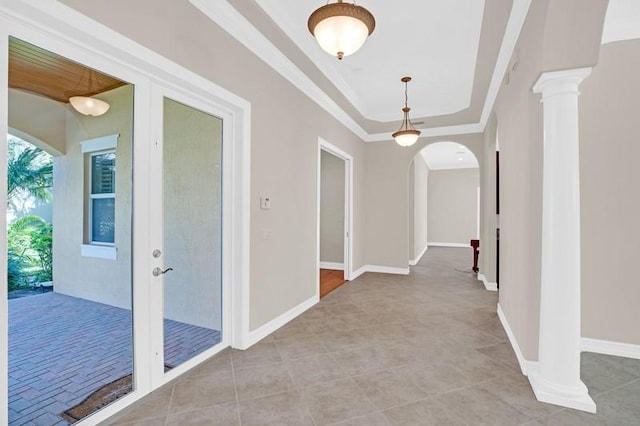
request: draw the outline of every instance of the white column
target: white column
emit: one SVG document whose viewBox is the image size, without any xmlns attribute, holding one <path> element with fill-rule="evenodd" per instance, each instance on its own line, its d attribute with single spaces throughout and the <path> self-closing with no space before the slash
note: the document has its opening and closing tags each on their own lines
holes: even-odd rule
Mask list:
<svg viewBox="0 0 640 426">
<path fill-rule="evenodd" d="M 528 376 L 537 399 L 541 401 L 594 413 L 597 409 L 580 377 L 581 301 L 580 199 L 579 160 L 578 85 L 591 73 L 591 67 L 553 72 L 543 73 L 533 87 L 534 93 L 541 93 L 544 113 L 544 155 L 543 178 L 541 292 L 538 366 Z"/>
</svg>

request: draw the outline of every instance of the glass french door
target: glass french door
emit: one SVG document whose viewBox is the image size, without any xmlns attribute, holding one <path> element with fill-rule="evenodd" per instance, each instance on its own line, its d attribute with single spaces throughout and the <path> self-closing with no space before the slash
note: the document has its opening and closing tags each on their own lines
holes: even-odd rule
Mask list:
<svg viewBox="0 0 640 426">
<path fill-rule="evenodd" d="M 156 367 L 167 373 L 180 366 L 189 367 L 190 361 L 222 342 L 222 153 L 223 121 L 199 105 L 194 108 L 189 99 L 156 86 L 154 100 L 161 128 L 152 149 L 152 204 L 158 213 L 152 231 L 156 237 L 152 251 L 152 277 L 156 295 L 156 320 L 162 322 L 161 333 L 156 333 Z"/>
</svg>

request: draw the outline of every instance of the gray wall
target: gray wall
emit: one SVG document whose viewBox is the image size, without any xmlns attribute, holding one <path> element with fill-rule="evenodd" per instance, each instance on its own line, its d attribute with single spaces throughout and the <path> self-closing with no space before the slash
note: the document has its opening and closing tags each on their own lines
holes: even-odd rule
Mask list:
<svg viewBox="0 0 640 426">
<path fill-rule="evenodd" d="M 320 219 L 320 262 L 344 263 L 344 258 L 345 187 L 345 161 L 325 151 L 321 151 Z"/>
<path fill-rule="evenodd" d="M 496 283 L 496 261 L 497 257 L 496 236 L 497 221 L 496 210 L 496 152 L 497 130 L 497 120 L 493 114 L 485 130 L 484 158 L 485 166 L 480 176 L 481 194 L 481 219 L 479 261 L 480 273 L 484 275 L 487 281 L 491 283 Z"/>
<path fill-rule="evenodd" d="M 100 94 L 100 98 L 110 103 L 111 108 L 104 116 L 90 117 L 82 115 L 69 108 L 66 121 L 66 155 L 54 157 L 54 203 L 53 222 L 55 231 L 53 241 L 53 278 L 55 291 L 61 293 L 124 308 L 131 309 L 131 196 L 133 97 L 133 86 L 125 86 Z M 85 159 L 80 146 L 81 141 L 113 134 L 120 134 L 116 154 L 116 195 L 115 246 L 117 250 L 117 261 L 81 256 L 84 227 L 84 187 Z"/>
<path fill-rule="evenodd" d="M 365 207 L 366 214 L 363 219 L 367 231 L 364 236 L 367 264 L 401 268 L 407 268 L 409 256 L 409 215 L 407 211 L 410 201 L 408 179 L 410 165 L 414 158 L 424 147 L 436 142 L 449 141 L 464 145 L 470 149 L 479 161 L 480 170 L 482 170 L 484 159 L 483 155 L 484 139 L 483 133 L 476 134 L 457 135 L 442 137 L 422 138 L 413 146 L 401 149 L 392 141 L 366 144 L 366 168 Z M 431 229 L 429 229 L 429 239 L 431 239 Z"/>
<path fill-rule="evenodd" d="M 166 98 L 164 104 L 163 178 L 164 186 L 164 265 L 174 267 L 173 271 L 164 275 L 164 314 L 166 318 L 213 329 L 221 330 L 221 243 L 221 165 L 222 129 L 222 120 Z"/>
<path fill-rule="evenodd" d="M 469 245 L 470 239 L 477 239 L 478 211 L 477 192 L 479 185 L 479 169 L 434 170 L 430 170 L 428 182 L 428 221 L 429 243 L 452 243 Z"/>
<path fill-rule="evenodd" d="M 501 231 L 500 250 L 500 286 L 499 301 L 519 346 L 527 360 L 538 360 L 541 250 L 543 121 L 540 96 L 532 94 L 532 88 L 542 72 L 590 66 L 596 63 L 607 2 L 603 0 L 586 2 L 578 0 L 555 1 L 539 0 L 532 3 L 509 66 L 495 105 L 500 145 L 500 227 Z M 566 25 L 569 16 L 573 25 Z"/>
<path fill-rule="evenodd" d="M 428 167 L 421 154 L 417 155 L 412 163 L 413 173 L 413 204 L 411 213 L 413 218 L 413 232 L 409 235 L 413 244 L 410 248 L 410 260 L 418 260 L 417 258 L 427 246 L 428 226 L 428 193 L 429 171 Z"/>
<path fill-rule="evenodd" d="M 640 344 L 640 287 L 636 268 L 640 251 L 640 191 L 637 187 L 640 177 L 638 166 L 640 155 L 640 39 L 613 43 L 602 46 L 598 64 L 580 87 L 580 124 L 582 271 L 582 333 L 584 337 L 636 344 Z"/>
<path fill-rule="evenodd" d="M 353 268 L 357 269 L 365 264 L 364 241 L 366 233 L 364 227 L 364 160 L 365 144 L 324 110 L 185 0 L 168 2 L 115 0 L 107 3 L 95 0 L 65 0 L 64 3 L 251 102 L 251 200 L 250 329 L 254 330 L 316 295 L 317 229 L 317 141 L 319 136 L 353 157 L 354 189 L 354 203 Z M 260 196 L 271 196 L 272 206 L 270 210 L 261 210 L 259 204 Z M 262 240 L 262 229 L 271 229 L 273 237 L 269 240 Z M 406 264 L 406 241 L 402 256 Z M 406 234 L 406 217 L 403 223 Z M 406 183 L 406 167 L 403 174 Z"/>
</svg>

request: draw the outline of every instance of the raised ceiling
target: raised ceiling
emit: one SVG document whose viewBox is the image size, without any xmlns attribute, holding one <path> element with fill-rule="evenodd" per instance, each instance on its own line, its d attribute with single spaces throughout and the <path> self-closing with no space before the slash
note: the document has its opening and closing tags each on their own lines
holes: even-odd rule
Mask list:
<svg viewBox="0 0 640 426">
<path fill-rule="evenodd" d="M 421 150 L 421 154 L 430 170 L 466 169 L 471 168 L 478 168 L 479 164 L 475 156 L 466 146 L 452 142 L 437 142 L 439 143 L 431 144 Z"/>
<path fill-rule="evenodd" d="M 325 2 L 314 0 L 284 1 L 280 0 L 256 0 L 256 2 L 352 103 L 366 119 L 384 122 L 398 120 L 404 99 L 403 88 L 399 78 L 406 75 L 414 77 L 409 89 L 412 117 L 429 117 L 453 114 L 470 107 L 484 10 L 484 0 L 407 0 L 400 2 L 381 0 L 370 0 L 357 3 L 367 8 L 377 19 L 376 29 L 362 49 L 340 61 L 322 51 L 309 32 L 306 23 L 310 14 Z"/>
<path fill-rule="evenodd" d="M 21 40 L 14 38 L 9 39 L 9 87 L 40 95 L 60 102 L 67 103 L 70 96 L 92 96 L 127 84 L 112 77 L 90 69 L 82 65 Z"/>
</svg>

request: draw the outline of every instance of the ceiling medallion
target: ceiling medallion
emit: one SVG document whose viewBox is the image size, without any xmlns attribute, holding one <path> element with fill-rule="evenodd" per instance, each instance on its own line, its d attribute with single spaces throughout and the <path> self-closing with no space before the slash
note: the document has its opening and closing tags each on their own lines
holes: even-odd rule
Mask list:
<svg viewBox="0 0 640 426">
<path fill-rule="evenodd" d="M 375 29 L 375 17 L 364 7 L 338 0 L 338 3 L 327 4 L 314 11 L 308 19 L 308 29 L 314 36 L 322 49 L 341 60 L 345 56 L 355 53 L 365 42 L 367 38 Z"/>
</svg>

